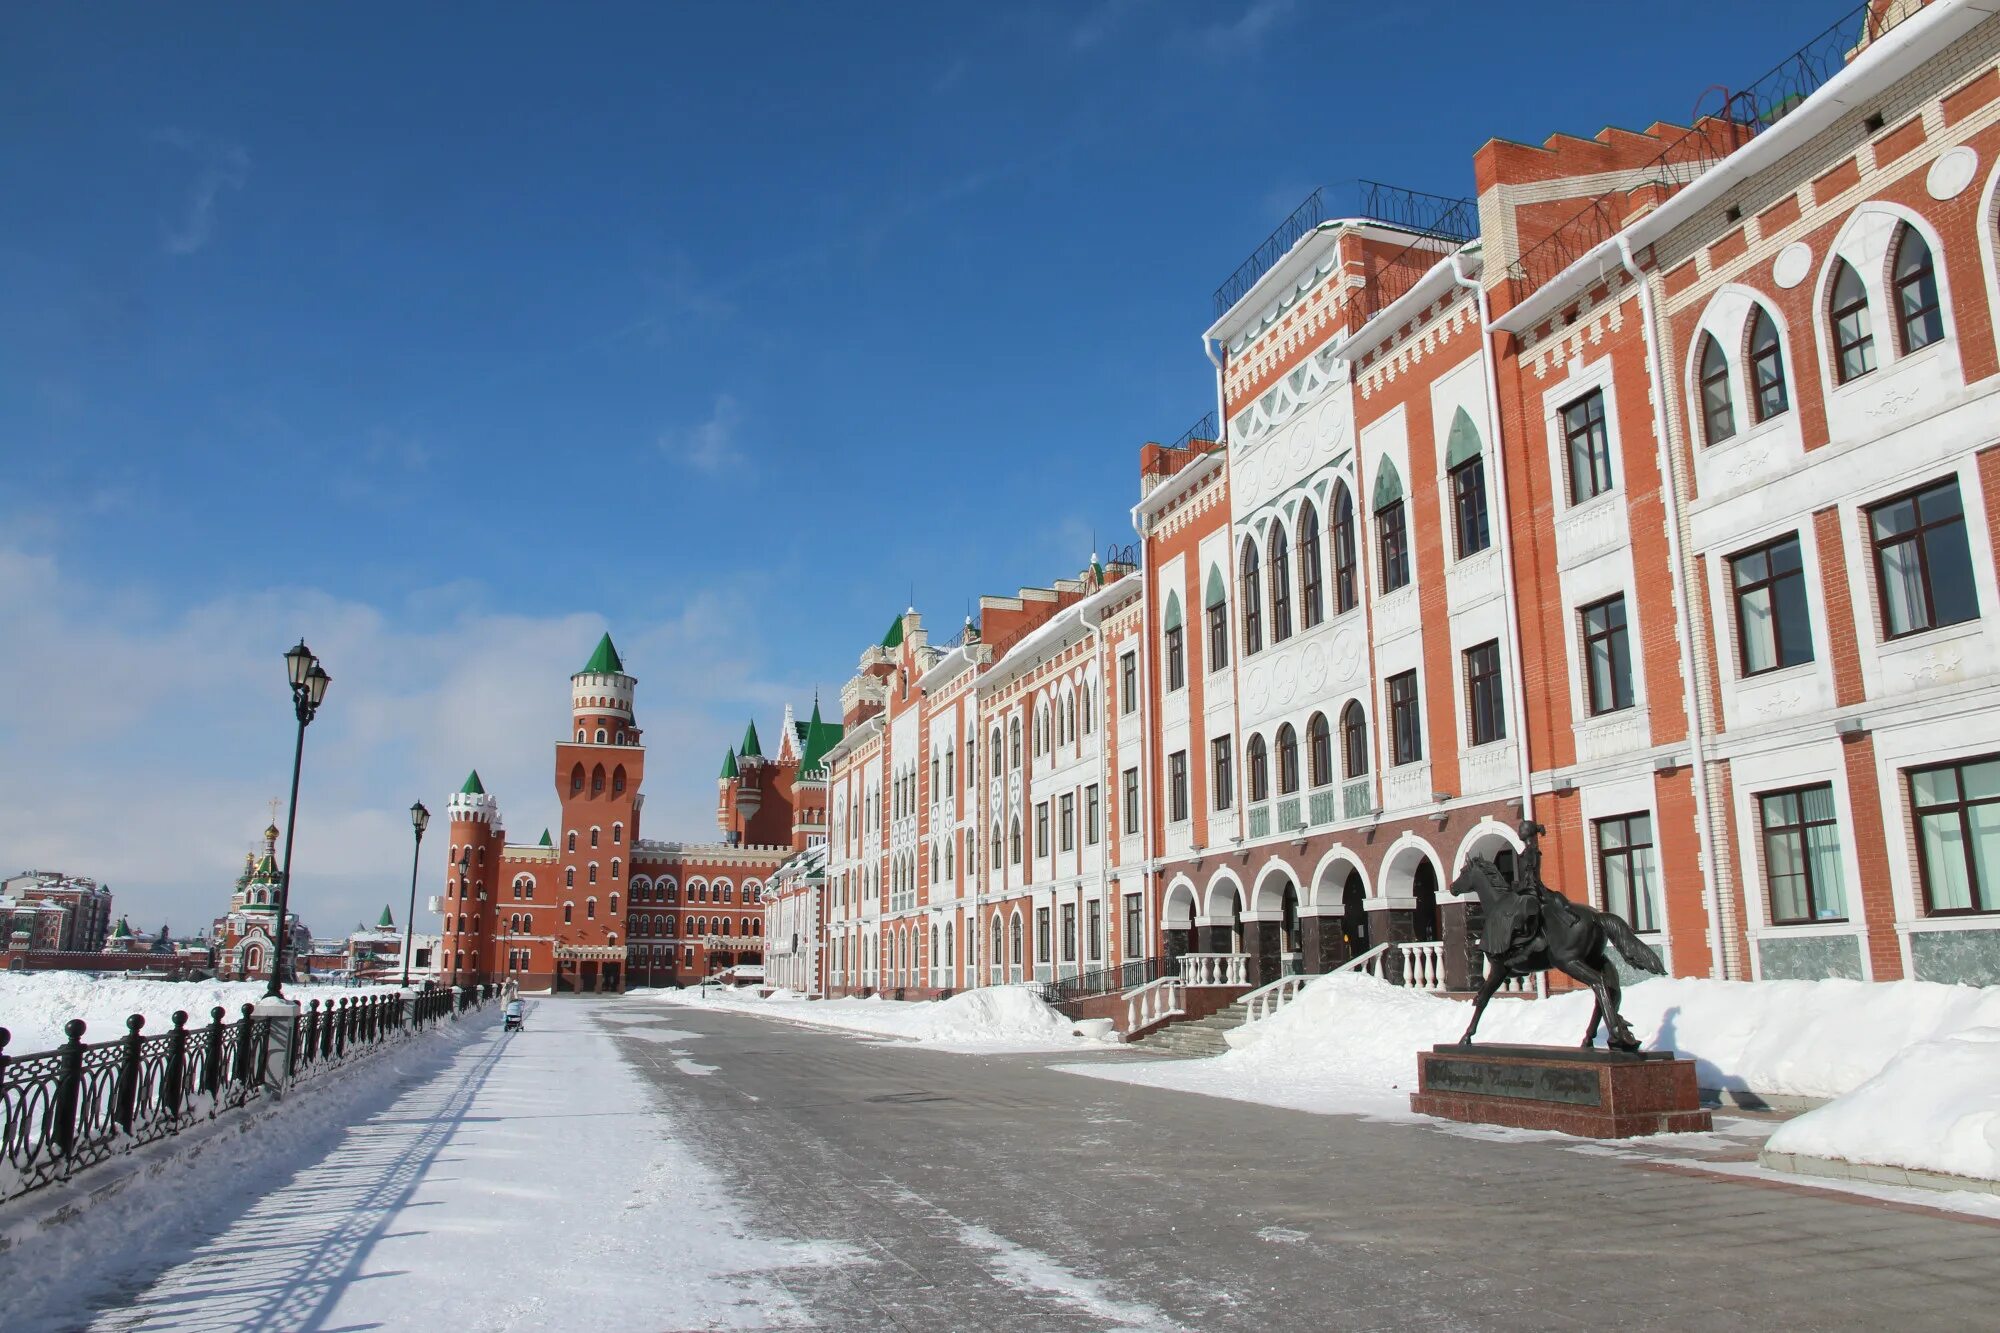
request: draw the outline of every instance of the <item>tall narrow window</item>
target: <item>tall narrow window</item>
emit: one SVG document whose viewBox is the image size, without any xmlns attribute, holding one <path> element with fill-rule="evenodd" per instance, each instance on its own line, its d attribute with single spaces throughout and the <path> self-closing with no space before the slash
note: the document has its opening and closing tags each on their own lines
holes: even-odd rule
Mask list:
<svg viewBox="0 0 2000 1333">
<path fill-rule="evenodd" d="M 1017 813 L 1010 819 L 1009 838 L 1009 851 L 1011 863 L 1015 865 L 1020 865 L 1022 861 L 1022 835 L 1020 819 Z"/>
<path fill-rule="evenodd" d="M 1481 745 L 1503 739 L 1506 733 L 1498 640 L 1490 640 L 1464 652 L 1468 723 L 1471 745 Z"/>
<path fill-rule="evenodd" d="M 1381 463 L 1374 488 L 1372 503 L 1377 534 L 1381 591 L 1386 594 L 1406 586 L 1410 580 L 1409 551 L 1406 510 L 1400 477 L 1392 461 L 1385 458 Z"/>
<path fill-rule="evenodd" d="M 1137 834 L 1140 826 L 1140 781 L 1138 767 L 1124 769 L 1122 777 L 1122 825 L 1124 833 L 1128 835 Z"/>
<path fill-rule="evenodd" d="M 1324 605 L 1321 560 L 1321 543 L 1317 510 L 1308 500 L 1302 507 L 1297 523 L 1298 540 L 1297 545 L 1301 578 L 1301 615 L 1303 628 L 1309 629 L 1324 621 Z"/>
<path fill-rule="evenodd" d="M 1219 570 L 1211 568 L 1205 596 L 1205 608 L 1207 631 L 1207 656 L 1206 669 L 1211 672 L 1220 670 L 1228 664 L 1229 628 L 1227 617 L 1226 596 Z"/>
<path fill-rule="evenodd" d="M 1171 821 L 1178 822 L 1187 820 L 1189 813 L 1187 758 L 1186 750 L 1173 752 L 1169 757 L 1169 817 Z"/>
<path fill-rule="evenodd" d="M 1421 761 L 1423 753 L 1416 673 L 1412 670 L 1391 676 L 1386 683 L 1390 717 L 1392 762 L 1399 765 Z"/>
<path fill-rule="evenodd" d="M 1445 464 L 1451 495 L 1457 558 L 1463 559 L 1489 548 L 1490 536 L 1482 442 L 1477 428 L 1466 409 L 1457 408 L 1447 435 Z"/>
<path fill-rule="evenodd" d="M 1050 814 L 1048 802 L 1040 802 L 1035 806 L 1034 854 L 1039 857 L 1050 854 L 1049 820 Z"/>
<path fill-rule="evenodd" d="M 1728 364 L 1719 343 L 1712 335 L 1703 334 L 1699 367 L 1701 403 L 1706 444 L 1715 445 L 1733 436 L 1736 431 Z"/>
<path fill-rule="evenodd" d="M 1137 658 L 1135 653 L 1128 652 L 1121 655 L 1119 661 L 1120 683 L 1120 707 L 1121 715 L 1131 715 L 1138 706 Z"/>
<path fill-rule="evenodd" d="M 1876 366 L 1871 325 L 1865 289 L 1856 271 L 1844 260 L 1837 261 L 1829 308 L 1836 359 L 1837 378 L 1843 384 L 1870 373 Z"/>
<path fill-rule="evenodd" d="M 1773 924 L 1795 924 L 1846 919 L 1846 910 L 1839 834 L 1833 789 L 1828 783 L 1758 796 L 1763 832 L 1764 860 Z"/>
<path fill-rule="evenodd" d="M 1309 779 L 1312 786 L 1321 787 L 1331 782 L 1333 777 L 1333 762 L 1331 728 L 1324 714 L 1316 713 L 1309 722 L 1308 733 Z"/>
<path fill-rule="evenodd" d="M 1087 845 L 1095 846 L 1100 842 L 1101 832 L 1100 789 L 1095 783 L 1086 788 L 1085 797 L 1085 841 Z"/>
<path fill-rule="evenodd" d="M 1058 799 L 1058 828 L 1059 850 L 1066 852 L 1074 851 L 1076 833 L 1075 802 L 1074 793 L 1064 793 Z"/>
<path fill-rule="evenodd" d="M 1283 724 L 1277 734 L 1278 780 L 1280 794 L 1290 794 L 1296 792 L 1299 786 L 1299 759 L 1296 732 L 1290 724 Z"/>
<path fill-rule="evenodd" d="M 1569 474 L 1570 501 L 1579 504 L 1611 489 L 1614 483 L 1603 395 L 1599 389 L 1563 407 L 1561 415 Z"/>
<path fill-rule="evenodd" d="M 1185 668 L 1184 631 L 1178 597 L 1170 594 L 1167 602 L 1164 632 L 1164 654 L 1166 661 L 1167 691 L 1181 690 L 1186 684 Z"/>
<path fill-rule="evenodd" d="M 1232 747 L 1230 737 L 1223 736 L 1211 739 L 1211 775 L 1210 784 L 1215 810 L 1229 809 L 1233 803 Z"/>
<path fill-rule="evenodd" d="M 2000 756 L 1984 756 L 1977 759 L 1913 771 L 1909 775 L 1911 798 L 1918 829 L 1921 883 L 1929 916 L 2000 912 Z"/>
<path fill-rule="evenodd" d="M 1623 918 L 1636 932 L 1649 933 L 1659 930 L 1651 817 L 1643 813 L 1596 821 L 1600 879 L 1607 909 Z"/>
<path fill-rule="evenodd" d="M 1979 613 L 1963 509 L 1957 479 L 1951 478 L 1874 506 L 1868 511 L 1885 635 L 1892 638 L 1976 618 Z"/>
<path fill-rule="evenodd" d="M 1333 502 L 1331 530 L 1335 603 L 1335 614 L 1351 611 L 1357 603 L 1357 554 L 1353 498 L 1344 483 L 1337 483 Z"/>
<path fill-rule="evenodd" d="M 1263 736 L 1252 736 L 1246 747 L 1246 761 L 1248 788 L 1248 799 L 1255 803 L 1269 799 L 1269 767 L 1267 746 Z"/>
<path fill-rule="evenodd" d="M 1365 715 L 1360 703 L 1351 701 L 1344 708 L 1341 714 L 1341 733 L 1344 777 L 1350 780 L 1364 776 L 1370 771 L 1370 762 Z"/>
<path fill-rule="evenodd" d="M 1017 771 L 1022 765 L 1022 732 L 1020 719 L 1018 715 L 1009 720 L 1009 746 L 1011 767 Z"/>
<path fill-rule="evenodd" d="M 1737 626 L 1740 667 L 1745 676 L 1811 662 L 1814 656 L 1799 542 L 1796 533 L 1731 558 L 1730 562 Z"/>
<path fill-rule="evenodd" d="M 1775 323 L 1762 305 L 1755 307 L 1751 325 L 1749 347 L 1750 386 L 1756 421 L 1767 421 L 1789 410 L 1782 349 Z"/>
<path fill-rule="evenodd" d="M 1906 224 L 1901 227 L 1892 274 L 1892 296 L 1902 353 L 1908 354 L 1937 341 L 1943 337 L 1941 308 L 1930 248 L 1916 229 Z"/>
<path fill-rule="evenodd" d="M 1244 652 L 1251 655 L 1261 650 L 1262 644 L 1260 563 L 1254 539 L 1246 538 L 1242 547 L 1239 597 L 1242 605 Z"/>
<path fill-rule="evenodd" d="M 1281 521 L 1272 524 L 1269 542 L 1269 579 L 1271 591 L 1271 639 L 1273 643 L 1281 642 L 1292 636 L 1292 624 L 1289 542 Z"/>
<path fill-rule="evenodd" d="M 1589 712 L 1595 716 L 1631 706 L 1633 702 L 1632 683 L 1625 603 L 1622 594 L 1582 608 L 1581 615 Z"/>
</svg>

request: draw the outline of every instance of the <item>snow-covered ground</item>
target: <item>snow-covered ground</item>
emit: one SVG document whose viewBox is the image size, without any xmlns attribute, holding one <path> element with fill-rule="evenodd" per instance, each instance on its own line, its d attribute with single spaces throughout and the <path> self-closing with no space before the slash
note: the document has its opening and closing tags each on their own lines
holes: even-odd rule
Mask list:
<svg viewBox="0 0 2000 1333">
<path fill-rule="evenodd" d="M 688 988 L 632 991 L 628 995 L 668 1004 L 728 1010 L 840 1030 L 901 1039 L 944 1050 L 987 1053 L 1105 1049 L 1105 1042 L 1075 1035 L 1075 1024 L 1024 987 L 1002 986 L 965 991 L 944 1001 L 898 1001 L 880 998 L 811 1000 L 781 989 L 762 999 L 754 989 Z"/>
<path fill-rule="evenodd" d="M 1780 1127 L 1769 1142 L 1770 1151 L 2000 1181 L 2000 1026 L 1964 1029 L 1935 1040 L 1919 1042 L 1892 1059 L 1883 1070 L 1847 1094 Z"/>
<path fill-rule="evenodd" d="M 1701 1086 L 1810 1098 L 1835 1098 L 1862 1085 L 1913 1044 L 1981 1027 L 2000 1027 L 2000 989 L 1903 982 L 1876 984 L 1836 980 L 1750 983 L 1656 977 L 1624 990 L 1623 1012 L 1646 1048 L 1674 1050 L 1695 1060 Z M 1208 1060 L 1084 1065 L 1080 1073 L 1312 1111 L 1408 1117 L 1418 1051 L 1459 1038 L 1469 1017 L 1470 1003 L 1399 989 L 1369 977 L 1335 973 L 1311 982 L 1292 1003 L 1270 1018 L 1231 1033 L 1233 1050 Z M 1487 1008 L 1478 1040 L 1571 1046 L 1580 1041 L 1592 1007 L 1589 993 L 1576 992 L 1540 1000 L 1495 1001 Z"/>
<path fill-rule="evenodd" d="M 56 1227 L 14 1235 L 0 1262 L 9 1333 L 59 1329 L 412 1328 L 629 1330 L 802 1327 L 810 1321 L 774 1277 L 781 1271 L 858 1261 L 842 1246 L 772 1241 L 753 1229 L 746 1209 L 677 1137 L 649 1090 L 581 1006 L 530 1002 L 528 1032 L 503 1035 L 493 1009 L 414 1041 L 270 1108 L 249 1135 L 183 1162 Z"/>
<path fill-rule="evenodd" d="M 30 973 L 0 973 L 0 1027 L 8 1028 L 7 1054 L 20 1056 L 52 1049 L 67 1041 L 64 1030 L 68 1020 L 80 1017 L 86 1021 L 85 1043 L 101 1042 L 125 1036 L 127 1016 L 137 1012 L 145 1017 L 144 1034 L 168 1031 L 174 1011 L 188 1012 L 190 1028 L 208 1024 L 214 1006 L 224 1006 L 226 1021 L 239 1017 L 241 1004 L 254 1002 L 264 994 L 265 982 L 176 982 L 54 971 Z M 373 993 L 393 987 L 352 987 L 293 983 L 285 986 L 286 995 L 303 1003 L 318 999 L 324 1002 Z"/>
</svg>

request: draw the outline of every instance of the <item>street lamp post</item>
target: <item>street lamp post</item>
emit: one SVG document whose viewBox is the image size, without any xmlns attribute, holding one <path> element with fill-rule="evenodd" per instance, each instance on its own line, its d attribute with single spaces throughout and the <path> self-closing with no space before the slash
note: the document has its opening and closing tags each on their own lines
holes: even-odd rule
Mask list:
<svg viewBox="0 0 2000 1333">
<path fill-rule="evenodd" d="M 266 991 L 266 997 L 281 998 L 284 956 L 289 935 L 288 908 L 291 868 L 305 729 L 313 719 L 324 698 L 330 679 L 317 658 L 302 640 L 285 655 L 298 723 L 283 862 L 280 878 L 272 968 Z"/>
<path fill-rule="evenodd" d="M 429 821 L 429 811 L 420 801 L 412 805 L 410 810 L 415 842 L 408 915 L 406 915 L 402 985 L 406 990 L 411 984 L 411 967 L 413 940 L 414 905 L 416 896 L 421 843 Z"/>
</svg>

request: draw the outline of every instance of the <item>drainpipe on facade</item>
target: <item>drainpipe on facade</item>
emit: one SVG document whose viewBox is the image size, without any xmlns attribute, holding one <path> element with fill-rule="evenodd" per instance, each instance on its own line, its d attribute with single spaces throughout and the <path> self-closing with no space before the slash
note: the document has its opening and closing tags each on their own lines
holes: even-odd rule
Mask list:
<svg viewBox="0 0 2000 1333">
<path fill-rule="evenodd" d="M 1695 606 L 1684 561 L 1681 534 L 1683 507 L 1666 418 L 1666 385 L 1662 371 L 1656 311 L 1650 282 L 1636 265 L 1627 235 L 1617 237 L 1619 260 L 1628 278 L 1638 286 L 1653 414 L 1653 425 L 1666 509 L 1666 531 L 1678 610 L 1675 627 L 1683 674 L 1683 703 L 1687 719 L 1698 838 L 1708 916 L 1712 977 L 1728 980 L 1731 974 L 1724 940 L 1733 936 L 1733 921 L 1724 921 L 1725 901 L 1720 889 L 1721 870 L 1711 821 L 1707 766 L 1693 630 Z"/>
<path fill-rule="evenodd" d="M 1462 252 L 1454 252 L 1449 259 L 1455 283 L 1475 293 L 1481 326 L 1487 437 L 1493 442 L 1495 498 L 1501 515 L 1500 529 L 1504 608 L 1510 644 L 1510 677 L 1517 706 L 1519 773 L 1521 818 L 1525 821 L 1534 819 L 1532 771 L 1518 601 L 1505 460 L 1498 409 L 1497 361 L 1487 293 L 1483 286 L 1466 274 L 1461 266 Z"/>
</svg>

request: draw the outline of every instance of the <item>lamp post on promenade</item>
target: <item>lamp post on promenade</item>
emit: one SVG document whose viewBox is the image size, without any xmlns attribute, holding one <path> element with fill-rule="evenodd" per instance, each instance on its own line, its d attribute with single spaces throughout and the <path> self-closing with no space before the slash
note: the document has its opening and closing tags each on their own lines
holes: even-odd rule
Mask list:
<svg viewBox="0 0 2000 1333">
<path fill-rule="evenodd" d="M 288 911 L 292 858 L 305 730 L 313 719 L 324 698 L 330 679 L 317 658 L 302 640 L 285 655 L 297 720 L 294 764 L 285 837 L 285 848 L 280 880 L 272 968 L 266 991 L 267 998 L 282 998 L 282 983 L 285 953 L 290 934 Z"/>
<path fill-rule="evenodd" d="M 411 984 L 411 961 L 413 941 L 413 922 L 421 844 L 429 819 L 429 811 L 420 801 L 412 805 L 410 811 L 415 843 L 408 914 L 406 918 L 403 951 L 403 965 L 402 986 L 407 989 Z"/>
</svg>

